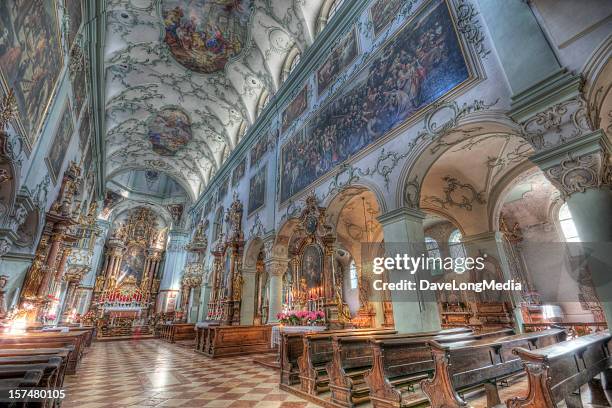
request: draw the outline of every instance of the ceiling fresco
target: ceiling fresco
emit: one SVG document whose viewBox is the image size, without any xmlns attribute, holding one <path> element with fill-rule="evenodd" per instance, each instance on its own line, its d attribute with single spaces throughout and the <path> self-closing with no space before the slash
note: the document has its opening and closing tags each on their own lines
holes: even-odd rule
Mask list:
<svg viewBox="0 0 612 408">
<path fill-rule="evenodd" d="M 165 36 L 164 40 L 179 63 L 191 70 L 203 73 L 212 73 L 222 70 L 230 58 L 237 56 L 243 48 L 247 38 L 248 32 L 247 28 L 252 9 L 252 0 L 163 0 L 162 4 L 165 29 Z"/>
<path fill-rule="evenodd" d="M 148 136 L 154 152 L 162 156 L 174 156 L 178 151 L 189 143 L 192 138 L 191 125 L 189 117 L 183 111 L 173 108 L 169 108 L 163 110 L 154 116 L 149 126 Z"/>
<path fill-rule="evenodd" d="M 106 100 L 106 174 L 109 179 L 127 170 L 152 170 L 165 173 L 177 180 L 195 199 L 240 140 L 242 130 L 254 123 L 259 99 L 263 92 L 273 95 L 280 87 L 283 64 L 289 51 L 295 47 L 303 51 L 311 45 L 315 37 L 318 13 L 324 0 L 295 1 L 277 0 L 106 0 L 106 35 L 104 58 L 106 74 L 105 96 Z M 190 122 L 190 133 L 185 126 L 175 131 L 169 131 L 165 116 L 169 108 L 180 107 Z M 153 117 L 160 118 L 159 127 L 151 127 Z"/>
</svg>

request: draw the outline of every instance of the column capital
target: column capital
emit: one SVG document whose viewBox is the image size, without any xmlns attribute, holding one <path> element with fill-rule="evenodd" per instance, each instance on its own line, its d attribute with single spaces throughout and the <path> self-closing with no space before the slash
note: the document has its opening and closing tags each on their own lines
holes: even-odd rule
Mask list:
<svg viewBox="0 0 612 408">
<path fill-rule="evenodd" d="M 574 139 L 568 143 L 559 146 L 533 155 L 530 160 L 540 167 L 548 178 L 561 192 L 565 199 L 577 192 L 584 192 L 589 189 L 598 189 L 604 186 L 612 186 L 612 142 L 601 128 L 597 130 Z"/>
<path fill-rule="evenodd" d="M 390 224 L 406 219 L 413 221 L 422 221 L 427 215 L 419 209 L 415 208 L 405 207 L 401 207 L 394 210 L 392 210 L 377 217 L 377 219 L 383 226 Z"/>
<path fill-rule="evenodd" d="M 463 236 L 461 240 L 464 245 L 469 245 L 476 244 L 484 242 L 502 242 L 502 233 L 498 231 L 488 231 L 481 233 L 465 236 Z"/>
<path fill-rule="evenodd" d="M 271 257 L 270 259 L 265 261 L 266 265 L 266 269 L 270 274 L 272 276 L 281 276 L 285 273 L 288 268 L 288 264 L 289 260 L 285 258 L 279 257 Z"/>
</svg>

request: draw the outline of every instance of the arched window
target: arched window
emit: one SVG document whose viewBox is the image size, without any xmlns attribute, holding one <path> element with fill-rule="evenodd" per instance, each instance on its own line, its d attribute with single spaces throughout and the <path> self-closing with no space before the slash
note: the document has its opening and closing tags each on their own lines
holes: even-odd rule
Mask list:
<svg viewBox="0 0 612 408">
<path fill-rule="evenodd" d="M 282 76 L 282 82 L 286 81 L 292 71 L 296 68 L 300 61 L 301 57 L 301 53 L 298 47 L 294 46 L 289 52 L 287 56 L 283 65 Z"/>
<path fill-rule="evenodd" d="M 264 89 L 262 92 L 258 101 L 257 112 L 257 116 L 259 116 L 270 100 L 270 95 L 268 91 Z"/>
<path fill-rule="evenodd" d="M 425 245 L 427 252 L 427 257 L 432 258 L 441 259 L 441 254 L 438 243 L 435 239 L 427 236 L 425 238 Z M 435 269 L 431 271 L 432 275 L 438 275 L 443 273 L 442 269 L 438 267 L 438 262 L 434 262 Z"/>
<path fill-rule="evenodd" d="M 561 229 L 563 233 L 566 242 L 581 242 L 574 222 L 570 211 L 568 207 L 567 202 L 560 207 L 558 217 Z"/>
<path fill-rule="evenodd" d="M 448 240 L 450 257 L 454 259 L 461 259 L 463 260 L 460 262 L 454 264 L 458 265 L 463 265 L 466 257 L 467 257 L 465 248 L 462 242 L 462 236 L 461 232 L 456 228 L 450 235 Z M 459 273 L 463 273 L 464 269 L 456 267 L 454 272 Z"/>
<path fill-rule="evenodd" d="M 322 32 L 325 27 L 334 16 L 341 7 L 345 0 L 327 0 L 320 9 L 318 25 L 318 33 Z"/>
<path fill-rule="evenodd" d="M 351 260 L 350 266 L 349 266 L 350 286 L 351 289 L 357 289 L 358 287 L 358 272 L 354 260 Z"/>
</svg>

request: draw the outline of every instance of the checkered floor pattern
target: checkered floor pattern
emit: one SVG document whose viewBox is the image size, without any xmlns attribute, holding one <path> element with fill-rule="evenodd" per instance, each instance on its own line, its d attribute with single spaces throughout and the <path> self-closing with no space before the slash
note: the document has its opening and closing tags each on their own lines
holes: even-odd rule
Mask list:
<svg viewBox="0 0 612 408">
<path fill-rule="evenodd" d="M 184 346 L 171 344 L 158 340 L 96 342 L 87 351 L 75 376 L 67 376 L 65 380 L 66 400 L 62 403 L 63 408 L 77 408 L 161 407 L 212 407 L 235 408 L 313 408 L 317 406 L 281 390 L 278 386 L 278 372 L 252 363 L 253 356 L 216 359 L 209 359 Z"/>
</svg>

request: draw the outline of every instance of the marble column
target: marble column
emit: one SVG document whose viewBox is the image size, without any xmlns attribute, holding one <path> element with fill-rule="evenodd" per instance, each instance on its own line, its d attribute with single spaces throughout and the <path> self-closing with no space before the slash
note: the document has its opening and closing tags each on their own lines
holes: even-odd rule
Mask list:
<svg viewBox="0 0 612 408">
<path fill-rule="evenodd" d="M 383 228 L 384 234 L 386 257 L 393 257 L 406 254 L 410 257 L 419 257 L 424 256 L 425 250 L 423 226 L 424 213 L 417 209 L 402 207 L 377 217 Z M 439 330 L 441 326 L 439 313 L 434 293 L 427 291 L 403 291 L 393 290 L 391 294 L 395 327 L 400 333 L 406 333 Z M 417 278 L 428 279 L 428 275 L 421 271 L 416 275 L 412 275 L 408 272 L 400 271 L 389 271 L 389 282 L 398 282 L 403 279 L 415 281 L 418 287 Z M 376 291 L 381 298 L 381 291 Z"/>
<path fill-rule="evenodd" d="M 269 314 L 268 323 L 274 323 L 278 322 L 276 315 L 282 311 L 282 278 L 288 268 L 288 260 L 281 258 L 272 258 L 266 262 L 266 269 L 269 273 L 270 279 L 270 285 Z"/>
<path fill-rule="evenodd" d="M 559 189 L 567 203 L 579 236 L 583 253 L 588 254 L 587 261 L 596 291 L 603 306 L 608 324 L 612 324 L 612 170 L 612 140 L 600 129 L 575 138 L 569 142 L 551 149 L 537 153 L 529 158 L 542 169 L 549 180 Z"/>
<path fill-rule="evenodd" d="M 243 281 L 242 297 L 240 311 L 240 325 L 252 325 L 254 317 L 256 300 L 255 297 L 256 291 L 255 289 L 256 267 L 244 267 L 242 271 Z"/>
<path fill-rule="evenodd" d="M 502 277 L 504 281 L 509 281 L 513 279 L 520 282 L 520 277 L 513 276 L 508 257 L 504 248 L 502 232 L 492 231 L 463 237 L 462 242 L 466 251 L 467 256 L 475 259 L 479 257 L 484 257 L 486 263 L 487 257 L 492 264 L 497 261 L 502 273 Z M 523 320 L 520 305 L 522 299 L 520 291 L 507 291 L 508 300 L 512 305 L 512 312 L 514 320 L 514 326 L 517 333 L 523 331 Z M 498 299 L 501 301 L 505 299 Z"/>
</svg>

